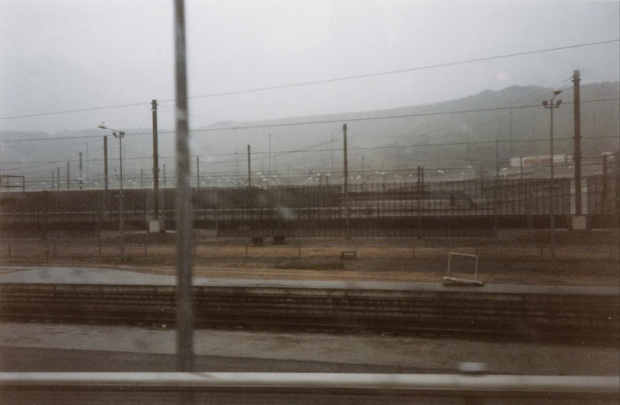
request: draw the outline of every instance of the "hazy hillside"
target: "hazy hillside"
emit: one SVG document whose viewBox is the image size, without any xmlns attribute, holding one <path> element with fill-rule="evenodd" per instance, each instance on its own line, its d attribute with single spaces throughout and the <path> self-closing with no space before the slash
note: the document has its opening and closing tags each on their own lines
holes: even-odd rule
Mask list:
<svg viewBox="0 0 620 405">
<path fill-rule="evenodd" d="M 371 111 L 337 115 L 298 117 L 262 122 L 229 122 L 212 125 L 194 138 L 194 151 L 199 154 L 235 152 L 245 156 L 246 145 L 251 143 L 254 158 L 264 169 L 269 159 L 269 134 L 271 134 L 272 166 L 287 164 L 306 170 L 323 171 L 331 169 L 331 150 L 333 145 L 335 166 L 339 167 L 342 161 L 342 124 L 347 122 L 351 164 L 359 169 L 362 154 L 367 168 L 376 169 L 384 168 L 411 167 L 421 164 L 437 167 L 448 167 L 468 165 L 495 166 L 495 139 L 499 140 L 499 159 L 505 162 L 511 157 L 549 154 L 549 109 L 542 108 L 541 101 L 551 97 L 552 89 L 529 86 L 507 88 L 500 91 L 487 91 L 462 99 L 436 104 L 378 111 Z M 581 88 L 581 106 L 583 153 L 591 155 L 618 149 L 619 117 L 619 82 L 586 85 Z M 555 153 L 572 153 L 574 132 L 572 83 L 568 82 L 567 87 L 558 98 L 563 100 L 561 107 L 554 110 L 554 125 Z M 322 151 L 314 153 L 280 153 L 276 151 L 318 150 Z M 231 130 L 216 130 L 216 128 L 238 128 Z M 612 139 L 593 139 L 610 136 Z M 611 101 L 589 101 L 615 99 Z"/>
<path fill-rule="evenodd" d="M 421 165 L 433 169 L 445 170 L 469 167 L 479 169 L 495 167 L 496 149 L 495 140 L 499 140 L 499 158 L 503 166 L 512 157 L 549 154 L 549 110 L 542 107 L 541 101 L 551 97 L 552 90 L 535 86 L 521 87 L 516 86 L 497 91 L 487 91 L 465 98 L 436 104 L 334 115 L 292 117 L 269 121 L 251 122 L 222 122 L 192 131 L 192 154 L 200 156 L 201 176 L 243 176 L 247 173 L 246 158 L 247 144 L 251 145 L 253 172 L 301 176 L 311 173 L 339 172 L 342 166 L 342 124 L 348 124 L 349 158 L 351 170 L 360 170 L 377 171 L 411 168 Z M 3 174 L 20 174 L 30 178 L 49 179 L 59 167 L 63 180 L 66 175 L 66 162 L 70 161 L 72 178 L 78 177 L 79 152 L 83 154 L 83 176 L 94 180 L 103 172 L 103 130 L 89 129 L 82 131 L 49 134 L 39 133 L 0 132 L 0 168 Z M 619 103 L 620 85 L 616 82 L 583 85 L 581 89 L 583 156 L 599 155 L 602 151 L 617 151 L 620 130 Z M 138 182 L 141 169 L 145 177 L 150 177 L 152 148 L 150 122 L 145 127 L 126 131 L 128 135 L 123 142 L 126 175 Z M 559 99 L 563 100 L 561 107 L 555 110 L 555 153 L 572 153 L 574 128 L 572 83 L 568 80 Z M 160 145 L 161 165 L 167 165 L 168 176 L 172 176 L 174 167 L 173 130 L 160 128 Z M 110 176 L 114 176 L 118 155 L 118 141 L 109 135 Z"/>
</svg>

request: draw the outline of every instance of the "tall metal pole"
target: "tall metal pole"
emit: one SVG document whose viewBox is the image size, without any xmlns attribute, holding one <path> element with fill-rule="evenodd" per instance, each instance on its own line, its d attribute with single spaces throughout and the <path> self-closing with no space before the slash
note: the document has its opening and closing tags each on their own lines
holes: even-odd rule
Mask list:
<svg viewBox="0 0 620 405">
<path fill-rule="evenodd" d="M 119 222 L 121 245 L 121 261 L 124 261 L 124 216 L 123 177 L 123 169 L 122 146 L 122 139 L 125 134 L 123 131 L 113 132 L 114 136 L 119 138 L 119 155 L 120 177 L 120 185 L 119 208 Z"/>
<path fill-rule="evenodd" d="M 153 181 L 154 203 L 153 209 L 154 213 L 154 218 L 160 220 L 159 195 L 159 167 L 158 158 L 159 160 L 158 151 L 158 130 L 157 107 L 157 100 L 152 100 L 152 121 L 153 143 Z"/>
<path fill-rule="evenodd" d="M 70 162 L 67 162 L 67 190 L 70 190 Z"/>
<path fill-rule="evenodd" d="M 57 167 L 57 177 L 56 175 L 57 179 L 57 190 L 60 190 L 60 168 Z"/>
<path fill-rule="evenodd" d="M 550 109 L 550 187 L 550 192 L 549 196 L 550 200 L 550 248 L 551 264 L 552 268 L 555 268 L 555 247 L 554 232 L 555 224 L 554 220 L 555 212 L 555 195 L 554 172 L 554 141 L 553 137 L 554 133 L 553 118 L 553 110 L 561 105 L 561 100 L 558 100 L 554 106 L 555 97 L 563 91 L 561 90 L 555 90 L 553 96 L 549 102 L 543 100 L 543 106 Z"/>
<path fill-rule="evenodd" d="M 82 152 L 79 152 L 79 174 L 78 185 L 80 190 L 82 189 L 83 177 L 83 173 L 82 156 Z"/>
<path fill-rule="evenodd" d="M 509 155 L 509 159 L 512 159 L 513 157 L 513 113 L 514 112 L 510 111 L 510 134 Z"/>
<path fill-rule="evenodd" d="M 343 135 L 344 171 L 344 191 L 345 209 L 346 225 L 346 229 L 345 238 L 348 239 L 350 238 L 349 210 L 348 181 L 348 152 L 347 141 L 347 124 L 343 124 Z"/>
<path fill-rule="evenodd" d="M 494 190 L 494 236 L 498 236 L 498 203 L 499 169 L 499 141 L 496 137 L 496 172 Z"/>
<path fill-rule="evenodd" d="M 553 100 L 552 98 L 550 109 L 550 246 L 551 264 L 553 269 L 555 266 L 555 255 L 554 234 L 555 222 L 554 224 L 555 208 L 555 195 L 554 172 L 554 150 L 553 127 Z"/>
<path fill-rule="evenodd" d="M 85 178 L 88 183 L 89 177 L 89 143 L 86 143 L 86 171 Z"/>
<path fill-rule="evenodd" d="M 250 145 L 247 145 L 247 152 L 248 172 L 248 187 L 250 188 L 252 187 L 251 168 L 251 149 Z"/>
<path fill-rule="evenodd" d="M 269 134 L 269 165 L 268 174 L 271 175 L 271 134 Z"/>
<path fill-rule="evenodd" d="M 199 156 L 196 156 L 196 182 L 197 182 L 196 187 L 199 191 L 200 187 L 200 165 Z"/>
<path fill-rule="evenodd" d="M 176 129 L 177 195 L 177 229 L 178 233 L 177 246 L 177 314 L 176 318 L 177 328 L 177 370 L 183 372 L 191 372 L 194 368 L 193 337 L 193 308 L 192 285 L 192 207 L 191 188 L 189 182 L 190 169 L 189 156 L 189 133 L 187 87 L 187 77 L 184 0 L 175 0 L 175 71 L 176 93 Z"/>
<path fill-rule="evenodd" d="M 104 186 L 105 190 L 108 190 L 109 179 L 108 176 L 108 153 L 107 136 L 103 136 L 104 144 Z"/>
<path fill-rule="evenodd" d="M 573 75 L 574 91 L 574 169 L 575 199 L 575 211 L 576 215 L 582 215 L 582 197 L 581 174 L 581 131 L 580 108 L 580 74 L 579 70 L 575 70 Z"/>
<path fill-rule="evenodd" d="M 333 137 L 333 133 L 331 133 L 331 145 L 331 170 L 333 173 L 334 169 L 334 161 L 333 150 L 334 152 L 333 145 L 333 141 L 334 143 Z"/>
<path fill-rule="evenodd" d="M 364 186 L 364 174 L 365 176 L 364 169 L 364 162 L 365 158 L 363 154 L 362 156 L 361 175 L 361 183 L 363 188 Z"/>
<path fill-rule="evenodd" d="M 608 155 L 603 153 L 602 157 L 602 161 L 603 181 L 602 194 L 603 204 L 605 207 L 606 203 L 607 196 L 608 170 Z"/>
</svg>

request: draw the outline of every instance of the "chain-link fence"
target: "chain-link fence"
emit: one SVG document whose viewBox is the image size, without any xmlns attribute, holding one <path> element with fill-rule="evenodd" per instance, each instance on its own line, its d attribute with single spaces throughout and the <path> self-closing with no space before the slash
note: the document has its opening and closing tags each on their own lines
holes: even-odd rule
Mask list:
<svg viewBox="0 0 620 405">
<path fill-rule="evenodd" d="M 193 190 L 193 220 L 195 229 L 212 230 L 216 235 L 231 237 L 291 236 L 310 237 L 354 236 L 358 237 L 465 236 L 486 236 L 501 228 L 547 227 L 552 202 L 559 227 L 566 226 L 574 194 L 571 179 L 561 178 L 552 182 L 548 179 L 521 179 L 475 180 L 444 182 L 380 183 L 351 185 L 346 193 L 342 185 L 286 186 L 271 188 L 226 188 Z M 3 237 L 45 237 L 56 232 L 66 232 L 79 235 L 93 235 L 99 232 L 119 229 L 119 190 L 70 190 L 0 194 L 0 231 Z M 587 177 L 587 215 L 618 217 L 618 176 L 599 177 Z M 127 230 L 146 230 L 149 220 L 159 218 L 154 211 L 154 195 L 151 189 L 130 189 L 123 192 L 123 221 Z M 167 229 L 174 229 L 176 218 L 175 189 L 161 189 L 159 199 L 160 217 Z"/>
</svg>

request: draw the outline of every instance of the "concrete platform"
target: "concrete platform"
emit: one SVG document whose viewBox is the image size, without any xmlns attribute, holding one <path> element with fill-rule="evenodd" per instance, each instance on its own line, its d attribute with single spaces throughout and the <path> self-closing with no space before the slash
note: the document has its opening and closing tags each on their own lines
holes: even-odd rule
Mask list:
<svg viewBox="0 0 620 405">
<path fill-rule="evenodd" d="M 308 370 L 325 372 L 339 369 L 354 372 L 384 371 L 389 372 L 457 372 L 460 362 L 485 362 L 489 373 L 551 375 L 617 375 L 620 365 L 617 349 L 511 342 L 499 342 L 458 339 L 376 335 L 338 335 L 319 333 L 284 333 L 219 330 L 194 330 L 194 354 L 202 358 L 216 357 L 216 365 L 203 359 L 201 371 L 251 371 Z M 0 354 L 11 353 L 6 359 L 0 357 L 0 371 L 173 371 L 164 365 L 174 363 L 156 355 L 170 356 L 175 353 L 175 331 L 164 328 L 116 327 L 112 326 L 4 323 L 0 325 Z M 73 351 L 69 356 L 59 356 L 57 351 Z M 13 353 L 21 353 L 19 361 L 14 358 Z M 122 353 L 127 355 L 124 363 Z"/>
<path fill-rule="evenodd" d="M 239 371 L 238 364 L 252 364 L 251 371 L 298 370 L 335 371 L 343 364 L 343 370 L 361 372 L 378 369 L 411 371 L 456 372 L 459 362 L 485 362 L 490 373 L 556 375 L 618 375 L 620 361 L 617 348 L 501 341 L 488 341 L 448 338 L 431 338 L 389 335 L 354 335 L 315 333 L 280 333 L 245 330 L 216 330 L 195 330 L 195 355 L 201 357 L 205 368 L 198 371 L 211 371 L 209 359 L 217 358 L 218 370 Z M 166 364 L 173 364 L 169 357 L 174 355 L 176 332 L 166 327 L 131 327 L 26 323 L 0 323 L 0 371 L 14 371 L 16 366 L 22 371 L 168 371 Z M 449 287 L 439 283 L 409 283 L 288 281 L 194 278 L 195 285 L 281 287 L 296 288 L 454 291 L 473 290 L 483 293 L 543 293 L 618 294 L 619 288 L 488 285 L 481 287 Z M 77 268 L 0 267 L 0 284 L 24 283 L 136 285 L 175 285 L 175 277 L 145 274 L 124 270 Z"/>
<path fill-rule="evenodd" d="M 309 281 L 211 278 L 196 277 L 192 280 L 194 285 L 201 286 L 262 287 L 289 288 L 344 289 L 377 290 L 408 291 L 474 291 L 480 293 L 506 293 L 521 294 L 525 293 L 540 294 L 620 295 L 620 287 L 543 286 L 537 285 L 510 285 L 488 284 L 481 286 L 446 286 L 440 280 L 436 283 L 337 281 Z M 173 276 L 169 276 L 141 273 L 133 271 L 95 268 L 41 267 L 0 267 L 0 284 L 91 284 L 114 285 L 175 285 L 177 279 Z"/>
</svg>

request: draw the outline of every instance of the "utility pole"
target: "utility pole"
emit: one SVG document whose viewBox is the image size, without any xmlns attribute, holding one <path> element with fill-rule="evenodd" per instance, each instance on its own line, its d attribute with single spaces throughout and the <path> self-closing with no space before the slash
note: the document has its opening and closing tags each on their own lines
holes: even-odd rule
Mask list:
<svg viewBox="0 0 620 405">
<path fill-rule="evenodd" d="M 166 187 L 166 164 L 163 164 L 163 187 Z"/>
<path fill-rule="evenodd" d="M 235 163 L 236 171 L 235 182 L 238 184 L 236 184 L 239 188 L 241 185 L 241 181 L 239 167 L 239 155 L 236 143 L 236 135 L 235 138 Z"/>
<path fill-rule="evenodd" d="M 347 153 L 348 149 L 347 144 L 347 124 L 343 124 L 343 131 L 344 165 L 344 195 L 345 205 L 346 225 L 346 229 L 345 238 L 350 240 L 349 217 L 348 182 L 348 158 Z"/>
<path fill-rule="evenodd" d="M 575 195 L 575 211 L 576 215 L 581 215 L 582 211 L 582 197 L 581 174 L 581 131 L 580 108 L 580 74 L 579 70 L 575 70 L 573 75 L 574 91 L 574 173 Z"/>
<path fill-rule="evenodd" d="M 67 190 L 70 190 L 70 162 L 67 162 Z"/>
<path fill-rule="evenodd" d="M 271 134 L 269 134 L 269 161 L 268 170 L 268 174 L 271 175 Z"/>
<path fill-rule="evenodd" d="M 607 194 L 608 172 L 608 155 L 603 153 L 602 157 L 602 161 L 603 181 L 602 194 L 603 202 L 603 206 L 607 205 L 606 204 Z"/>
<path fill-rule="evenodd" d="M 57 177 L 56 175 L 57 179 L 57 190 L 60 190 L 60 168 L 57 167 Z"/>
<path fill-rule="evenodd" d="M 122 131 L 114 132 L 113 135 L 119 139 L 119 154 L 120 184 L 119 207 L 119 222 L 121 249 L 121 261 L 124 261 L 124 202 L 123 179 L 123 170 L 122 147 L 122 139 L 126 133 Z"/>
<path fill-rule="evenodd" d="M 494 192 L 494 236 L 497 237 L 498 225 L 498 193 L 499 171 L 499 141 L 496 137 L 496 172 Z"/>
<path fill-rule="evenodd" d="M 560 94 L 563 90 L 554 90 L 553 96 L 549 102 L 545 100 L 542 104 L 544 108 L 550 108 L 550 187 L 550 192 L 549 196 L 550 200 L 550 252 L 552 269 L 555 269 L 555 241 L 554 237 L 555 223 L 555 192 L 554 169 L 554 139 L 553 110 L 561 105 L 561 100 L 559 100 L 554 104 L 555 97 Z"/>
<path fill-rule="evenodd" d="M 362 188 L 364 185 L 364 160 L 365 158 L 363 154 L 361 158 L 362 158 L 361 173 L 361 178 Z"/>
<path fill-rule="evenodd" d="M 82 152 L 79 152 L 79 176 L 78 183 L 80 191 L 82 189 L 83 175 L 82 155 Z"/>
<path fill-rule="evenodd" d="M 334 158 L 333 151 L 334 153 L 333 144 L 334 140 L 333 137 L 333 133 L 331 133 L 331 170 L 333 174 L 334 168 Z"/>
<path fill-rule="evenodd" d="M 140 169 L 140 188 L 143 188 L 143 169 Z"/>
<path fill-rule="evenodd" d="M 159 167 L 158 158 L 159 160 L 158 151 L 158 133 L 157 104 L 157 100 L 152 100 L 152 121 L 153 143 L 153 180 L 154 202 L 154 217 L 159 220 L 160 216 L 159 199 Z"/>
<path fill-rule="evenodd" d="M 108 176 L 108 151 L 107 140 L 107 136 L 103 136 L 104 144 L 104 186 L 105 190 L 108 190 L 109 179 Z"/>
<path fill-rule="evenodd" d="M 86 143 L 86 174 L 85 178 L 88 183 L 89 177 L 89 143 Z"/>
<path fill-rule="evenodd" d="M 496 180 L 499 180 L 499 141 L 496 137 L 496 175 Z"/>
<path fill-rule="evenodd" d="M 251 170 L 251 148 L 249 144 L 247 146 L 247 151 L 248 171 L 248 187 L 250 188 L 252 187 Z"/>
<path fill-rule="evenodd" d="M 183 0 L 174 1 L 175 63 L 176 111 L 176 157 L 177 197 L 177 292 L 176 332 L 177 372 L 194 372 L 194 321 L 192 287 L 192 244 L 192 191 L 189 183 L 190 169 L 189 140 L 189 125 L 187 83 L 187 69 L 185 23 L 185 5 Z"/>
<path fill-rule="evenodd" d="M 196 156 L 196 167 L 197 165 L 196 174 L 197 188 L 199 191 L 200 187 L 200 167 L 199 156 Z"/>
<path fill-rule="evenodd" d="M 512 159 L 513 155 L 513 113 L 514 112 L 510 111 L 510 129 L 509 136 L 510 134 L 509 153 L 509 159 Z"/>
<path fill-rule="evenodd" d="M 418 223 L 418 236 L 420 236 L 422 231 L 422 207 L 424 188 L 424 170 L 422 166 L 417 166 L 417 207 L 418 213 L 417 211 Z"/>
</svg>

